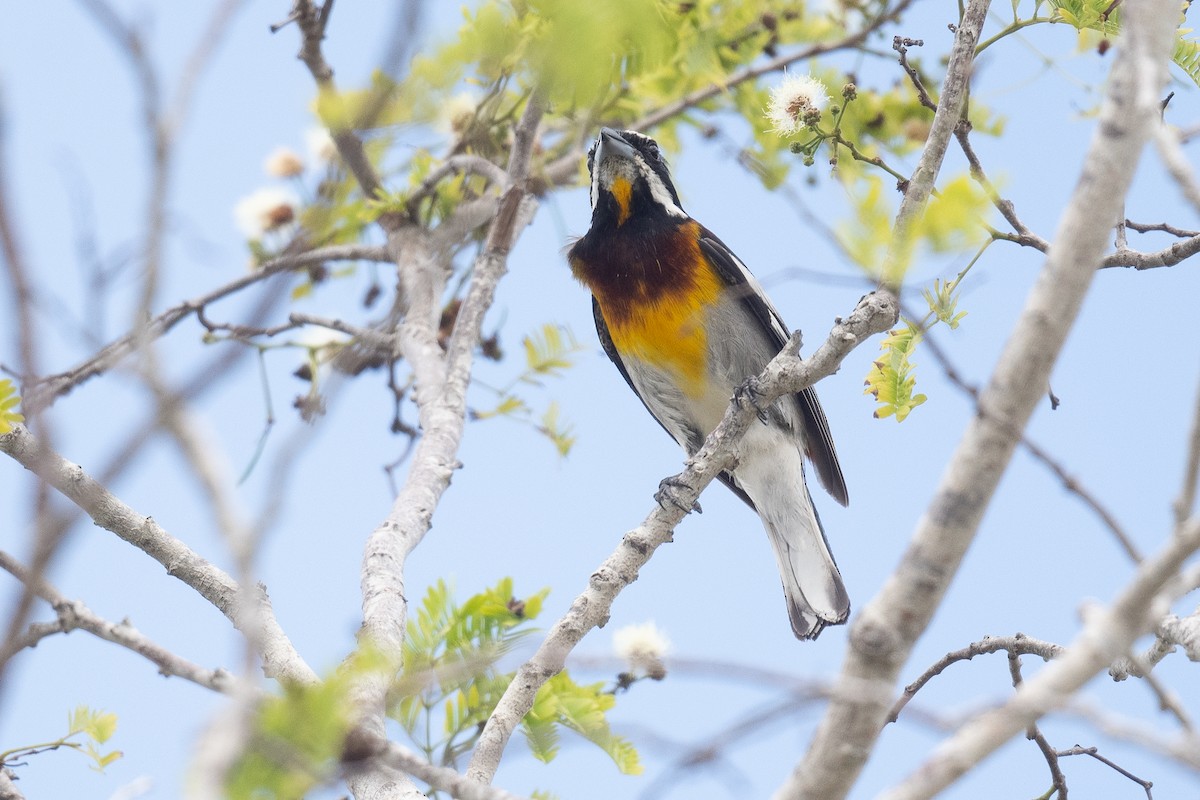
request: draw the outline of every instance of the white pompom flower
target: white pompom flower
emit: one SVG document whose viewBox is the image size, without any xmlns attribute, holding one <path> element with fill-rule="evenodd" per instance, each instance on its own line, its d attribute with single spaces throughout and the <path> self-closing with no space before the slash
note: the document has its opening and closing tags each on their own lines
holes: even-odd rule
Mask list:
<svg viewBox="0 0 1200 800">
<path fill-rule="evenodd" d="M 789 74 L 784 77 L 780 84 L 772 89 L 766 115 L 773 126 L 771 130 L 784 137 L 795 135 L 816 121 L 829 98 L 825 86 L 810 75 Z"/>
<path fill-rule="evenodd" d="M 304 172 L 304 164 L 299 154 L 287 147 L 279 147 L 269 154 L 264 163 L 264 170 L 270 177 L 285 178 L 297 177 Z"/>
<path fill-rule="evenodd" d="M 234 209 L 234 216 L 238 227 L 248 239 L 259 240 L 267 233 L 279 230 L 290 224 L 295 220 L 300 201 L 296 194 L 286 189 L 275 187 L 265 187 L 254 192 L 238 201 Z"/>
<path fill-rule="evenodd" d="M 316 163 L 327 164 L 333 161 L 337 155 L 336 143 L 328 129 L 324 127 L 314 127 L 305 132 L 306 146 L 311 160 Z"/>
<path fill-rule="evenodd" d="M 663 660 L 670 649 L 670 641 L 652 620 L 638 625 L 632 625 L 622 628 L 614 633 L 613 640 L 614 649 L 617 655 L 628 664 L 632 673 L 645 675 L 659 681 L 667 674 Z"/>
</svg>

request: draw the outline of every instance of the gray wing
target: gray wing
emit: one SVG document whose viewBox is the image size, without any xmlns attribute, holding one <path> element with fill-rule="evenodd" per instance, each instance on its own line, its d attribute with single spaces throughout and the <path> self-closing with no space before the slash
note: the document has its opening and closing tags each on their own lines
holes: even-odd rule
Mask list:
<svg viewBox="0 0 1200 800">
<path fill-rule="evenodd" d="M 593 314 L 598 337 L 606 354 L 617 368 L 626 382 L 651 415 L 673 439 L 675 438 L 665 423 L 643 397 L 632 379 L 613 342 L 598 302 L 593 296 Z M 716 477 L 748 505 L 754 510 L 755 506 L 749 497 L 735 482 L 732 476 L 727 472 L 722 472 Z M 700 431 L 691 430 L 688 443 L 682 443 L 689 455 L 699 449 L 703 442 L 704 437 Z"/>
<path fill-rule="evenodd" d="M 770 302 L 758 281 L 724 243 L 706 229 L 702 229 L 700 248 L 716 269 L 727 286 L 747 288 L 738 294 L 744 305 L 761 324 L 775 344 L 775 352 L 781 351 L 788 340 L 789 335 L 780 315 Z M 810 387 L 793 396 L 803 418 L 806 454 L 813 464 L 822 485 L 837 502 L 844 506 L 848 504 L 848 493 L 828 424 L 814 389 Z"/>
</svg>

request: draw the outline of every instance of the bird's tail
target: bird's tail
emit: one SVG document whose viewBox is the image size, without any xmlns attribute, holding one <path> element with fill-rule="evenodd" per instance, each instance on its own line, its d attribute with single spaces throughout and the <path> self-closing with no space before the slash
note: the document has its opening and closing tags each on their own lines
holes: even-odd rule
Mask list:
<svg viewBox="0 0 1200 800">
<path fill-rule="evenodd" d="M 791 626 L 798 639 L 815 639 L 826 626 L 845 623 L 850 611 L 850 601 L 807 488 L 802 486 L 802 491 L 789 497 L 775 497 L 772 502 L 756 504 L 772 545 L 781 577 Z"/>
</svg>

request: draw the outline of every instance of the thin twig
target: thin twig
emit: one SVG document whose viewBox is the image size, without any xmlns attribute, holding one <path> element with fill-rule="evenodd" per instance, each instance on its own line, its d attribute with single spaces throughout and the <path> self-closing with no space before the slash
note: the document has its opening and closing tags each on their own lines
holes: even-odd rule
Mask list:
<svg viewBox="0 0 1200 800">
<path fill-rule="evenodd" d="M 235 680 L 231 674 L 223 669 L 211 670 L 189 661 L 152 641 L 126 621 L 114 623 L 99 617 L 79 601 L 70 601 L 58 590 L 43 579 L 36 584 L 32 583 L 32 574 L 7 552 L 0 551 L 0 567 L 31 587 L 35 594 L 51 605 L 59 616 L 57 622 L 41 626 L 38 632 L 48 635 L 55 632 L 68 633 L 75 629 L 84 630 L 104 640 L 115 643 L 140 655 L 154 664 L 161 675 L 181 677 L 206 688 L 225 693 L 232 691 Z"/>
<path fill-rule="evenodd" d="M 390 261 L 385 248 L 375 245 L 361 245 L 355 244 L 323 247 L 270 259 L 253 272 L 197 297 L 166 310 L 149 321 L 141 331 L 141 336 L 160 337 L 199 309 L 276 275 L 308 267 L 328 261 L 347 260 Z M 138 332 L 134 331 L 126 334 L 110 343 L 85 361 L 66 371 L 43 378 L 23 396 L 23 409 L 35 411 L 43 409 L 55 400 L 91 378 L 104 373 L 134 350 Z"/>
<path fill-rule="evenodd" d="M 928 668 L 914 681 L 906 686 L 901 696 L 894 705 L 886 721 L 891 724 L 897 721 L 901 712 L 918 692 L 934 678 L 938 676 L 953 664 L 968 661 L 979 655 L 1005 652 L 1011 655 L 1036 655 L 1048 661 L 1061 655 L 1063 649 L 1060 645 L 1026 636 L 1019 633 L 1009 637 L 986 637 L 963 648 L 948 653 Z"/>
<path fill-rule="evenodd" d="M 911 65 L 907 58 L 908 47 L 919 47 L 924 45 L 924 40 L 895 36 L 892 43 L 893 50 L 897 52 L 901 66 L 909 77 L 917 93 L 919 102 L 926 108 L 936 112 L 937 104 L 931 98 L 916 68 Z"/>
<path fill-rule="evenodd" d="M 1096 514 L 1121 547 L 1134 563 L 1140 562 L 1143 556 L 1112 511 L 1103 504 L 1098 497 L 1088 490 L 1056 459 L 1040 445 L 1033 441 L 1027 434 L 1020 433 L 1020 444 L 1040 463 L 1052 472 L 1061 482 L 1065 490 L 1074 495 Z M 942 369 L 947 379 L 955 386 L 973 398 L 976 403 L 977 413 L 983 413 L 983 409 L 978 405 L 979 388 L 964 379 L 946 353 L 933 337 L 925 337 L 923 343 Z"/>
<path fill-rule="evenodd" d="M 57 453 L 50 450 L 23 426 L 18 425 L 9 433 L 0 437 L 0 450 L 40 477 L 87 513 L 96 523 L 141 550 L 164 566 L 169 574 L 191 587 L 220 610 L 238 628 L 254 624 L 260 626 L 257 636 L 264 644 L 263 669 L 268 676 L 307 684 L 316 682 L 317 676 L 303 660 L 277 623 L 265 591 L 260 585 L 256 593 L 258 609 L 253 619 L 247 619 L 238 601 L 239 587 L 234 579 L 171 535 L 150 517 L 139 513 L 121 501 L 80 467 L 65 460 Z"/>
<path fill-rule="evenodd" d="M 1058 800 L 1068 800 L 1068 789 L 1065 778 L 1058 763 L 1058 757 L 1054 749 L 1047 740 L 1036 723 L 1031 723 L 1027 729 L 1026 734 L 1028 739 L 1034 741 L 1045 759 L 1052 778 L 1052 788 L 1046 796 L 1058 792 Z M 1017 690 L 1022 682 L 1020 655 L 1010 649 L 1007 660 L 1013 687 Z"/>
<path fill-rule="evenodd" d="M 1055 752 L 1058 757 L 1066 757 L 1078 755 L 1087 755 L 1105 764 L 1130 780 L 1142 786 L 1146 794 L 1148 800 L 1153 800 L 1152 789 L 1153 783 L 1138 777 L 1098 753 L 1098 749 L 1094 747 L 1086 748 L 1076 745 L 1069 749 Z"/>
</svg>

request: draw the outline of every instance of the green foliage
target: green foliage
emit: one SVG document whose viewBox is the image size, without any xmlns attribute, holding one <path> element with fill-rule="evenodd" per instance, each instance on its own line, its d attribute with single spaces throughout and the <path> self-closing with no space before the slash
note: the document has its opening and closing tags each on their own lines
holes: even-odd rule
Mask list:
<svg viewBox="0 0 1200 800">
<path fill-rule="evenodd" d="M 863 269 L 869 273 L 875 273 L 883 262 L 892 234 L 892 221 L 895 214 L 893 206 L 884 191 L 884 180 L 876 174 L 865 177 L 850 195 L 852 207 L 849 218 L 838 223 L 835 230 L 837 238 L 845 252 Z"/>
<path fill-rule="evenodd" d="M 1035 0 L 1032 17 L 1022 18 L 1019 13 L 1020 0 L 1013 0 L 1013 21 L 1004 29 L 979 45 L 977 50 L 981 51 L 1009 35 L 1031 25 L 1065 23 L 1078 31 L 1081 50 L 1094 49 L 1100 40 L 1112 41 L 1118 39 L 1121 29 L 1121 3 L 1110 0 Z M 1181 2 L 1180 7 L 1180 25 L 1172 55 L 1172 59 L 1196 85 L 1200 86 L 1200 42 L 1187 38 L 1193 30 L 1182 27 L 1190 2 Z M 1050 8 L 1046 16 L 1040 15 L 1044 6 Z"/>
<path fill-rule="evenodd" d="M 95 710 L 81 704 L 68 716 L 67 733 L 57 740 L 22 746 L 0 752 L 0 767 L 12 765 L 33 755 L 66 747 L 84 754 L 92 761 L 92 768 L 99 772 L 123 756 L 119 750 L 103 751 L 99 746 L 105 744 L 115 733 L 118 720 L 114 713 Z M 83 736 L 84 742 L 72 740 Z"/>
<path fill-rule="evenodd" d="M 530 624 L 540 613 L 548 589 L 518 601 L 513 595 L 512 579 L 507 579 L 457 605 L 445 581 L 432 585 L 408 621 L 405 654 L 405 672 L 392 694 L 396 699 L 389 711 L 421 750 L 434 762 L 453 766 L 474 746 L 482 727 L 516 673 L 499 671 L 497 661 L 536 629 Z M 627 741 L 610 733 L 605 714 L 614 704 L 613 696 L 604 692 L 602 684 L 579 686 L 564 672 L 554 677 L 539 692 L 534 707 L 521 725 L 536 757 L 547 762 L 557 753 L 560 727 L 572 730 L 601 747 L 625 773 L 640 772 L 637 753 Z"/>
<path fill-rule="evenodd" d="M 986 192 L 964 173 L 946 183 L 930 201 L 924 213 L 908 232 L 908 240 L 895 245 L 893 274 L 888 276 L 888 281 L 899 285 L 910 264 L 915 247 L 923 246 L 936 253 L 957 252 L 991 241 L 985 225 L 992 210 L 991 200 Z M 839 223 L 836 229 L 838 240 L 847 254 L 868 273 L 877 275 L 893 238 L 892 224 L 895 214 L 889 193 L 885 193 L 885 179 L 877 175 L 865 175 L 858 182 L 857 191 L 851 194 L 852 212 L 849 219 Z"/>
<path fill-rule="evenodd" d="M 512 594 L 512 579 L 503 579 L 494 587 L 473 596 L 461 605 L 455 602 L 450 588 L 444 580 L 432 585 L 408 621 L 405 645 L 405 672 L 392 695 L 396 698 L 389 711 L 431 760 L 452 764 L 473 746 L 480 727 L 499 700 L 511 677 L 499 672 L 495 662 L 536 630 L 530 623 L 540 612 L 548 589 L 519 601 Z M 440 717 L 440 732 L 433 724 Z"/>
<path fill-rule="evenodd" d="M 957 329 L 960 321 L 967 315 L 966 311 L 957 311 L 957 305 L 958 297 L 955 292 L 959 281 L 945 282 L 935 279 L 933 288 L 924 290 L 923 295 L 929 306 L 931 312 L 937 320 L 946 324 L 952 330 Z"/>
<path fill-rule="evenodd" d="M 552 401 L 542 415 L 538 430 L 548 437 L 554 445 L 560 456 L 564 457 L 568 455 L 577 438 L 572 433 L 572 426 L 562 423 L 559 418 L 559 408 L 557 403 Z"/>
<path fill-rule="evenodd" d="M 393 668 L 381 654 L 369 647 L 363 647 L 332 676 L 314 685 L 285 684 L 280 694 L 264 700 L 256 710 L 254 735 L 248 747 L 227 778 L 227 794 L 234 800 L 299 800 L 311 789 L 335 771 L 345 737 L 351 726 L 353 708 L 350 693 L 355 681 L 368 674 L 391 674 Z"/>
<path fill-rule="evenodd" d="M 558 726 L 570 729 L 602 748 L 612 759 L 623 774 L 640 774 L 643 769 L 637 752 L 627 740 L 611 733 L 605 714 L 615 703 L 615 695 L 605 690 L 604 682 L 582 685 L 575 683 L 566 672 L 561 672 L 550 679 L 539 691 L 531 710 L 522 722 L 522 729 L 535 757 L 545 762 L 551 761 L 558 752 Z"/>
<path fill-rule="evenodd" d="M 497 404 L 490 409 L 471 411 L 474 419 L 506 417 L 528 423 L 549 439 L 561 456 L 567 456 L 576 439 L 571 433 L 571 424 L 561 421 L 559 406 L 552 401 L 536 421 L 530 403 L 515 392 L 519 385 L 542 387 L 544 378 L 557 378 L 573 365 L 572 356 L 582 348 L 568 329 L 546 323 L 539 331 L 524 338 L 522 342 L 526 368 L 502 388 L 490 388 L 498 396 Z"/>
<path fill-rule="evenodd" d="M 909 324 L 904 329 L 891 331 L 881 344 L 883 357 L 874 363 L 865 382 L 866 388 L 863 393 L 873 395 L 879 405 L 874 413 L 875 417 L 880 419 L 895 415 L 896 422 L 903 422 L 912 410 L 926 401 L 925 394 L 914 394 L 915 378 L 913 374 L 915 367 L 909 358 L 922 337 L 920 329 Z"/>
<path fill-rule="evenodd" d="M 11 379 L 0 379 L 0 436 L 8 433 L 12 430 L 13 425 L 24 421 L 23 415 L 13 410 L 18 406 L 21 400 Z"/>
</svg>

